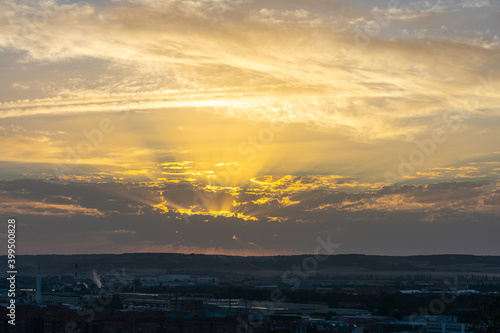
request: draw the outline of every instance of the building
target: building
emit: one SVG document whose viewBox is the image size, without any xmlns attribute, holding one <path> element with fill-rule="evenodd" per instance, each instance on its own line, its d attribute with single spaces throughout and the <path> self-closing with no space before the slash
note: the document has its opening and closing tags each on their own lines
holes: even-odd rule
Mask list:
<svg viewBox="0 0 500 333">
<path fill-rule="evenodd" d="M 269 319 L 269 330 L 272 332 L 277 332 L 284 333 L 282 332 L 291 333 L 307 333 L 307 323 L 302 320 L 301 316 L 297 315 L 271 315 Z"/>
<path fill-rule="evenodd" d="M 212 285 L 218 285 L 219 283 L 219 278 L 213 277 L 200 277 L 196 279 L 197 283 L 201 284 Z"/>
<path fill-rule="evenodd" d="M 156 311 L 98 311 L 91 317 L 81 315 L 78 311 L 64 307 L 42 306 L 25 305 L 17 307 L 16 318 L 16 326 L 8 325 L 7 309 L 0 306 L 0 332 L 14 333 L 53 333 L 68 332 L 91 333 L 195 333 L 245 333 L 245 324 L 249 323 L 253 333 L 268 333 L 268 324 L 267 320 L 260 321 L 250 320 L 245 316 L 208 317 L 201 315 L 164 314 L 164 312 Z"/>
<path fill-rule="evenodd" d="M 470 324 L 458 323 L 456 316 L 449 316 L 444 315 L 440 316 L 418 316 L 404 317 L 405 322 L 400 322 L 401 324 L 406 323 L 406 325 L 416 326 L 421 325 L 425 326 L 425 332 L 430 333 L 463 333 L 467 332 L 467 329 Z"/>
<path fill-rule="evenodd" d="M 363 328 L 359 326 L 354 325 L 350 325 L 350 324 L 344 321 L 332 320 L 325 320 L 314 325 L 314 326 L 318 332 L 323 333 L 334 333 L 338 332 L 359 333 L 363 333 Z"/>
<path fill-rule="evenodd" d="M 158 277 L 142 277 L 139 279 L 141 286 L 150 287 L 157 287 L 161 286 L 161 282 L 160 282 Z"/>
<path fill-rule="evenodd" d="M 203 309 L 203 300 L 194 298 L 177 298 L 169 300 L 169 310 L 174 312 L 183 313 L 202 313 Z"/>
<path fill-rule="evenodd" d="M 159 282 L 187 282 L 191 281 L 191 275 L 160 275 L 159 278 Z"/>
<path fill-rule="evenodd" d="M 427 329 L 426 330 L 427 333 L 464 333 L 468 331 L 467 328 L 468 325 L 466 324 L 455 322 L 428 322 L 426 325 Z"/>
<path fill-rule="evenodd" d="M 28 302 L 35 302 L 39 304 L 67 304 L 76 305 L 81 302 L 81 297 L 77 295 L 70 293 L 43 293 L 37 294 L 30 293 L 28 296 Z"/>
<path fill-rule="evenodd" d="M 426 327 L 425 323 L 419 322 L 392 321 L 394 322 L 379 323 L 377 326 L 377 333 L 390 333 L 411 332 L 426 332 Z"/>
<path fill-rule="evenodd" d="M 344 321 L 348 323 L 349 325 L 363 328 L 363 332 L 377 332 L 378 325 L 389 322 L 394 319 L 393 317 L 383 316 L 356 315 L 358 316 L 342 316 L 335 319 L 339 320 Z"/>
</svg>

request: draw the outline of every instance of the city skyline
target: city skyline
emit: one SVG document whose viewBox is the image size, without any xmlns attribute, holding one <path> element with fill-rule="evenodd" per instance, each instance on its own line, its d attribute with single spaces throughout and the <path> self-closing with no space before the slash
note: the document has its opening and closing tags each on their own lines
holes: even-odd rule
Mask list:
<svg viewBox="0 0 500 333">
<path fill-rule="evenodd" d="M 500 255 L 498 243 L 500 206 L 500 147 L 498 143 L 500 88 L 500 6 L 498 2 L 461 0 L 437 1 L 329 1 L 123 0 L 77 2 L 65 1 L 0 2 L 0 198 L 0 213 L 17 219 L 18 254 L 52 254 L 164 252 L 248 255 L 313 254 L 320 240 L 330 239 L 338 253 L 398 255 L 458 253 L 484 255 Z"/>
</svg>

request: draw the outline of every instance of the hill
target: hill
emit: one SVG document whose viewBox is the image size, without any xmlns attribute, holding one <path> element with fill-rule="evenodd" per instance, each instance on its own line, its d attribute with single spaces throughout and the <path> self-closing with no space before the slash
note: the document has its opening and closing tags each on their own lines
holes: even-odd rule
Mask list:
<svg viewBox="0 0 500 333">
<path fill-rule="evenodd" d="M 295 266 L 314 274 L 338 276 L 344 274 L 364 275 L 373 274 L 389 275 L 418 274 L 448 275 L 467 274 L 500 274 L 500 256 L 447 255 L 391 256 L 348 254 L 331 255 L 322 261 L 315 260 L 313 255 L 273 256 L 248 257 L 219 255 L 188 254 L 166 253 L 128 253 L 126 254 L 62 255 L 22 255 L 17 257 L 18 274 L 25 275 L 34 275 L 39 262 L 45 275 L 73 274 L 76 263 L 80 272 L 86 272 L 95 270 L 99 272 L 106 272 L 125 269 L 128 273 L 153 274 L 178 274 L 205 275 L 225 277 L 236 276 L 275 277 L 281 275 Z M 7 263 L 7 256 L 1 256 L 1 263 Z"/>
</svg>

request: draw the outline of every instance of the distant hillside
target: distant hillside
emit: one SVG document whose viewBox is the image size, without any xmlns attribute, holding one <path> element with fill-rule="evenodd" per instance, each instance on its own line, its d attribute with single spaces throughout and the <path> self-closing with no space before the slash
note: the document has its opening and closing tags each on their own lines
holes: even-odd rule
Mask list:
<svg viewBox="0 0 500 333">
<path fill-rule="evenodd" d="M 17 264 L 18 274 L 27 275 L 34 275 L 39 262 L 44 274 L 56 275 L 61 274 L 72 274 L 76 263 L 80 272 L 86 272 L 94 270 L 102 272 L 125 269 L 130 273 L 173 274 L 212 275 L 224 277 L 233 276 L 253 276 L 270 277 L 279 276 L 296 265 L 300 266 L 304 263 L 311 264 L 306 258 L 314 258 L 310 255 L 246 257 L 234 256 L 192 254 L 159 253 L 133 253 L 116 255 L 110 254 L 88 255 L 25 255 L 17 257 Z M 446 255 L 402 256 L 386 256 L 347 254 L 331 255 L 325 261 L 317 261 L 317 270 L 313 273 L 334 275 L 349 274 L 367 274 L 378 273 L 384 275 L 392 274 L 396 276 L 408 273 L 421 274 L 431 274 L 451 272 L 458 274 L 472 273 L 477 274 L 500 274 L 500 256 Z M 0 262 L 7 263 L 6 256 L 1 256 Z"/>
</svg>

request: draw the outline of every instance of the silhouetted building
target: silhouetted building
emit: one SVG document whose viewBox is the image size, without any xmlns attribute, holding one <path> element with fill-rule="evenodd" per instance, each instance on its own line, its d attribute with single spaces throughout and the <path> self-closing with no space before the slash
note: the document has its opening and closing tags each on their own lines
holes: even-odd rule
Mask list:
<svg viewBox="0 0 500 333">
<path fill-rule="evenodd" d="M 37 293 L 36 295 L 28 294 L 28 302 L 35 302 L 41 304 L 53 303 L 60 304 L 69 304 L 76 305 L 81 302 L 81 297 L 77 295 L 70 293 Z"/>
<path fill-rule="evenodd" d="M 171 299 L 169 302 L 169 310 L 172 311 L 182 313 L 201 313 L 203 310 L 203 300 L 201 299 L 189 298 L 174 298 L 176 299 Z"/>
<path fill-rule="evenodd" d="M 0 332 L 13 333 L 53 333 L 68 332 L 91 333 L 174 333 L 240 333 L 251 332 L 245 330 L 245 323 L 250 322 L 253 327 L 252 333 L 268 333 L 268 328 L 267 320 L 260 321 L 258 326 L 255 320 L 248 321 L 247 317 L 243 315 L 220 317 L 208 317 L 200 315 L 175 314 L 171 313 L 166 315 L 160 311 L 108 311 L 74 310 L 63 307 L 23 305 L 16 307 L 16 326 L 8 325 L 7 309 L 0 306 Z"/>
</svg>

